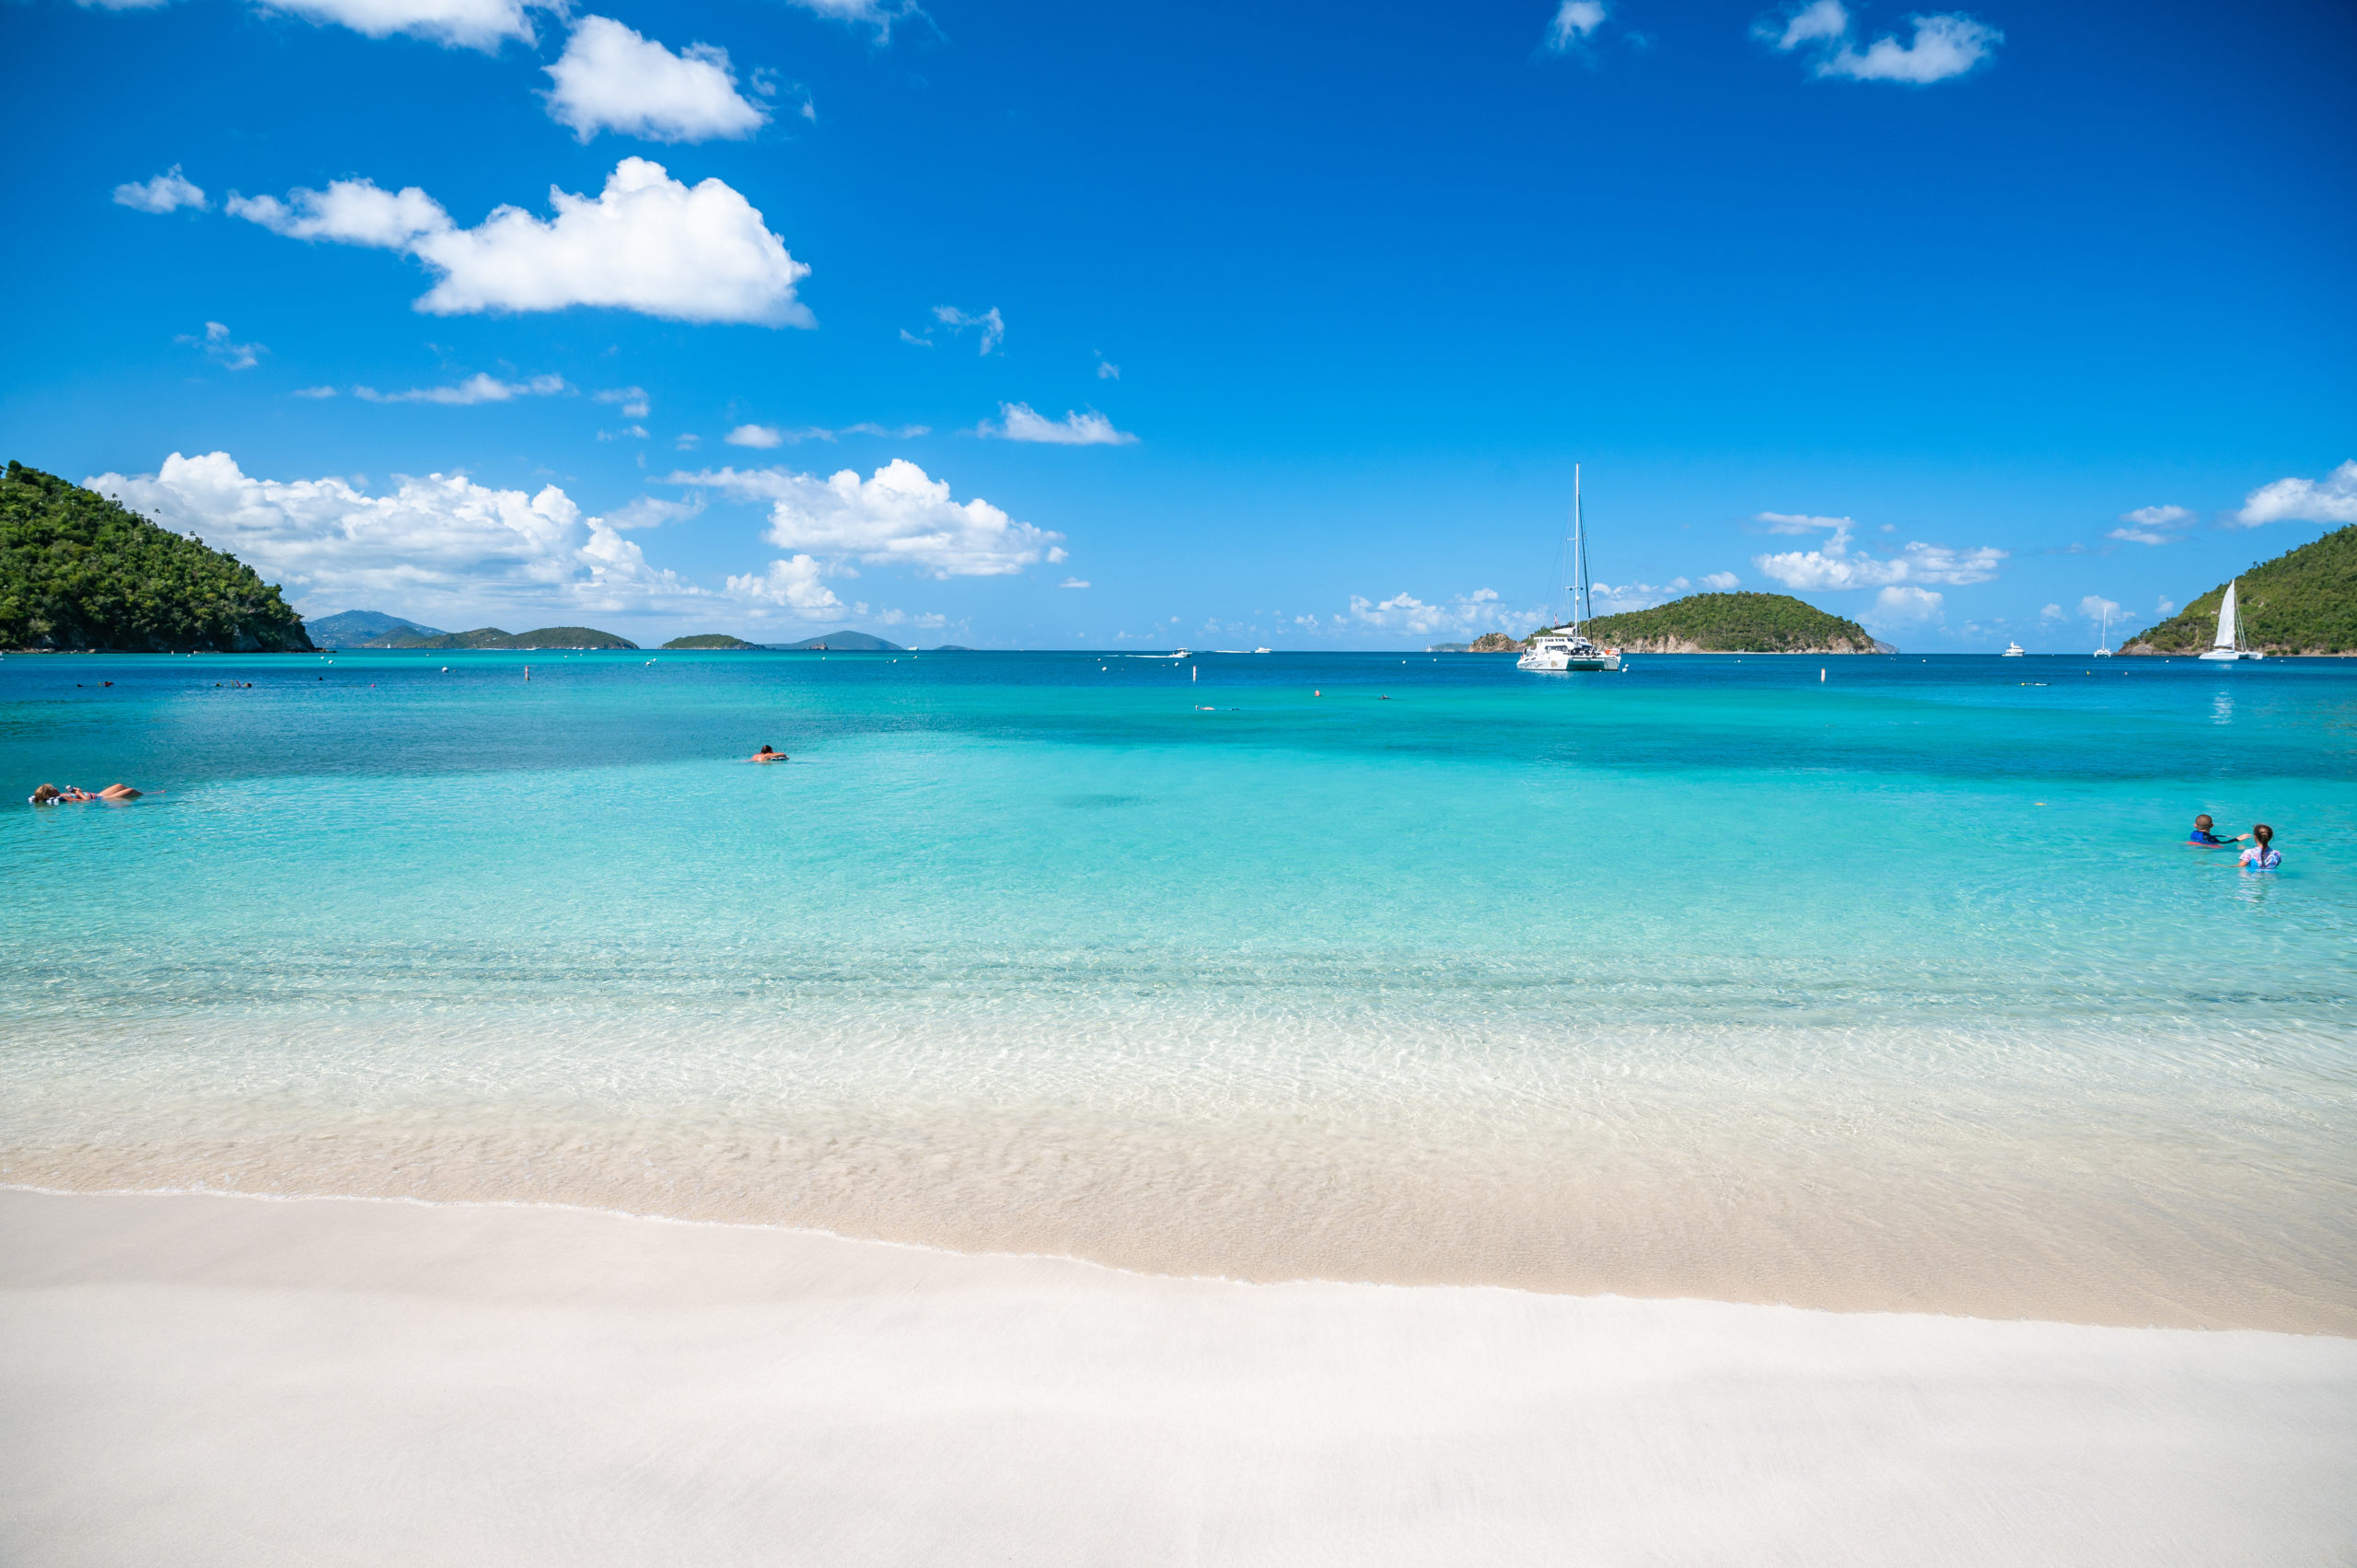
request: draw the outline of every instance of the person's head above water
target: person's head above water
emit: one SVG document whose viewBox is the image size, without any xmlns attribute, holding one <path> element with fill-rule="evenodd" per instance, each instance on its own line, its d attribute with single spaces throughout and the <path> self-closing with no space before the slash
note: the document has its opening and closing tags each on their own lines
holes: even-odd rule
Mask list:
<svg viewBox="0 0 2357 1568">
<path fill-rule="evenodd" d="M 2207 814 L 2198 814 L 2193 824 L 2196 829 L 2205 831 L 2212 830 L 2213 823 L 2212 817 Z"/>
<path fill-rule="evenodd" d="M 2257 823 L 2251 830 L 2251 835 L 2262 850 L 2270 847 L 2273 831 L 2269 824 Z"/>
<path fill-rule="evenodd" d="M 32 804 L 47 804 L 62 796 L 64 793 L 53 784 L 45 783 L 37 786 L 29 799 Z"/>
</svg>

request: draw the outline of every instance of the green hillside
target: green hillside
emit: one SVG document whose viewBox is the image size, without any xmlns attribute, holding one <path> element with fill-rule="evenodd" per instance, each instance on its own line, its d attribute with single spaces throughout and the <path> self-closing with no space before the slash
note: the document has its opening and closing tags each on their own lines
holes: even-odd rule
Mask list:
<svg viewBox="0 0 2357 1568">
<path fill-rule="evenodd" d="M 11 648 L 75 648 L 131 651 L 308 651 L 313 647 L 297 615 L 273 587 L 233 556 L 172 532 L 87 489 L 11 460 L 0 483 L 0 645 Z"/>
<path fill-rule="evenodd" d="M 784 645 L 788 651 L 814 651 L 820 650 L 842 651 L 896 652 L 907 651 L 899 645 L 870 634 L 850 630 L 842 631 Z"/>
<path fill-rule="evenodd" d="M 2357 524 L 2339 529 L 2240 574 L 2237 604 L 2244 645 L 2274 654 L 2357 654 Z M 2225 585 L 2221 583 L 2185 607 L 2178 614 L 2124 641 L 2121 654 L 2193 654 L 2211 647 Z"/>
<path fill-rule="evenodd" d="M 1597 643 L 1642 652 L 1821 653 L 1867 653 L 1889 651 L 1855 622 L 1828 613 L 1788 595 L 1736 592 L 1695 595 L 1652 609 L 1595 619 L 1585 629 Z"/>
<path fill-rule="evenodd" d="M 522 633 L 509 633 L 496 627 L 425 637 L 405 633 L 392 633 L 359 645 L 371 648 L 408 650 L 564 650 L 602 649 L 636 650 L 639 645 L 614 634 L 585 627 L 550 627 Z"/>
<path fill-rule="evenodd" d="M 662 650 L 724 650 L 756 649 L 762 646 L 727 634 L 709 633 L 675 638 L 661 645 Z"/>
</svg>

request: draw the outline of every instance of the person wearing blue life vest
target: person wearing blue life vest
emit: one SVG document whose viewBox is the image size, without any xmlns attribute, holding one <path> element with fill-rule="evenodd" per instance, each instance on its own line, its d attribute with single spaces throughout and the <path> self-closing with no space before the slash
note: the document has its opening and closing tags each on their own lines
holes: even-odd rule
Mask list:
<svg viewBox="0 0 2357 1568">
<path fill-rule="evenodd" d="M 2212 819 L 2207 813 L 2196 816 L 2191 832 L 2186 842 L 2193 846 L 2218 847 L 2239 842 L 2251 835 L 2240 834 L 2226 839 L 2214 834 Z"/>
</svg>

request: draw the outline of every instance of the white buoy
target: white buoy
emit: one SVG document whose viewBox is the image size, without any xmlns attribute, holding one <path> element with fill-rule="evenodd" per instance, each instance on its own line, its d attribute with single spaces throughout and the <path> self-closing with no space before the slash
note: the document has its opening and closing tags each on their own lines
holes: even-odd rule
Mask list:
<svg viewBox="0 0 2357 1568">
<path fill-rule="evenodd" d="M 1820 682 L 1825 683 L 1827 672 L 1826 668 L 1821 667 L 1820 671 Z"/>
</svg>

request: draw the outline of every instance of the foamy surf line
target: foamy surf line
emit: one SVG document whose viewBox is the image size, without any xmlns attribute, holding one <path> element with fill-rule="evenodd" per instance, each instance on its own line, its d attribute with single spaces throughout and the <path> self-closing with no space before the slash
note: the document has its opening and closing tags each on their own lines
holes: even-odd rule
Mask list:
<svg viewBox="0 0 2357 1568">
<path fill-rule="evenodd" d="M 786 1230 L 667 1223 L 570 1209 L 191 1195 L 60 1194 L 0 1191 L 0 1558 L 50 1563 L 1163 1562 L 2106 1562 L 2328 1561 L 2357 1534 L 2357 1341 L 2248 1331 L 2203 1333 L 1533 1294 L 1498 1288 L 1248 1283 L 1140 1275 L 1046 1257 L 970 1256 Z"/>
</svg>

